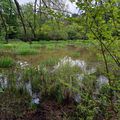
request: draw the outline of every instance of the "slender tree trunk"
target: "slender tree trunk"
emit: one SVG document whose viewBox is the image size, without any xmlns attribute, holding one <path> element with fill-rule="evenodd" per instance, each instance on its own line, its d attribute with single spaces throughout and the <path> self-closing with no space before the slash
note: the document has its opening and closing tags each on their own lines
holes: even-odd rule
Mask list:
<svg viewBox="0 0 120 120">
<path fill-rule="evenodd" d="M 25 36 L 25 41 L 27 41 L 27 32 L 23 18 L 22 14 L 21 13 L 20 6 L 17 0 L 14 0 L 17 10 L 18 13 L 23 27 Z"/>
<path fill-rule="evenodd" d="M 34 31 L 36 28 L 36 19 L 37 7 L 37 0 L 35 0 L 34 3 Z"/>
</svg>

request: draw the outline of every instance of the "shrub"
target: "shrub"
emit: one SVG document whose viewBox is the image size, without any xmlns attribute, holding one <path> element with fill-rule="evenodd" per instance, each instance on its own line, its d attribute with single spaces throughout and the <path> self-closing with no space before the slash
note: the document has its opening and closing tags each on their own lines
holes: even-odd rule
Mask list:
<svg viewBox="0 0 120 120">
<path fill-rule="evenodd" d="M 0 58 L 0 67 L 3 68 L 7 68 L 12 67 L 15 63 L 15 62 L 12 58 L 8 57 L 4 57 Z"/>
<path fill-rule="evenodd" d="M 50 21 L 46 22 L 45 25 L 44 23 L 40 29 L 38 28 L 37 32 L 39 39 L 44 40 L 64 40 L 68 39 L 68 35 L 66 31 L 67 30 L 59 29 L 62 28 L 64 27 L 64 25 L 61 21 L 58 26 L 58 23 L 56 21 L 52 21 L 52 22 Z M 54 25 L 53 27 L 53 23 L 54 22 Z"/>
<path fill-rule="evenodd" d="M 49 38 L 49 39 L 58 40 L 67 40 L 68 36 L 66 32 L 62 30 L 54 30 L 56 31 L 52 31 L 48 34 Z"/>
<path fill-rule="evenodd" d="M 81 31 L 81 27 L 74 23 L 75 24 L 72 24 L 68 26 L 66 32 L 67 30 L 68 35 L 68 39 L 72 40 L 77 39 L 81 39 L 82 37 L 83 32 Z"/>
</svg>

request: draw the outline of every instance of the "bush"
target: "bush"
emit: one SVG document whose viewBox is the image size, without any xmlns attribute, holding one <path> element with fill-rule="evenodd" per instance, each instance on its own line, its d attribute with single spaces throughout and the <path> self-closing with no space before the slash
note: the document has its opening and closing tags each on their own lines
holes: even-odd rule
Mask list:
<svg viewBox="0 0 120 120">
<path fill-rule="evenodd" d="M 82 30 L 83 29 L 79 26 L 77 25 L 79 24 L 74 24 L 76 23 L 69 25 L 66 30 L 68 34 L 68 39 L 72 40 L 77 39 L 82 39 L 82 37 L 84 33 Z"/>
<path fill-rule="evenodd" d="M 56 21 L 51 22 L 51 21 L 46 22 L 44 25 L 43 24 L 40 30 L 39 29 L 38 27 L 37 34 L 39 37 L 37 38 L 44 40 L 64 40 L 68 39 L 68 35 L 66 31 L 60 28 L 63 28 L 64 26 L 62 22 L 61 23 L 60 22 L 58 27 L 58 24 L 57 25 Z M 53 27 L 53 22 L 54 22 L 55 25 Z"/>
<path fill-rule="evenodd" d="M 4 57 L 0 58 L 0 67 L 3 68 L 7 68 L 12 67 L 15 63 L 15 62 L 12 58 L 8 57 Z"/>
<path fill-rule="evenodd" d="M 56 31 L 51 31 L 48 35 L 50 39 L 57 40 L 67 40 L 68 36 L 68 35 L 65 31 L 61 30 L 54 30 Z"/>
</svg>

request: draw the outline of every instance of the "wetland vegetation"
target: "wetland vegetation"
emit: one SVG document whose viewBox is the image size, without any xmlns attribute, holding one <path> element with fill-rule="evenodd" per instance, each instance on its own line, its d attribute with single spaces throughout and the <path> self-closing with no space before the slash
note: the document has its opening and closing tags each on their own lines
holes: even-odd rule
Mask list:
<svg viewBox="0 0 120 120">
<path fill-rule="evenodd" d="M 35 0 L 34 3 L 30 3 L 22 5 L 21 6 L 17 0 L 2 0 L 0 3 L 0 120 L 119 120 L 120 118 L 120 18 L 120 3 L 116 0 L 105 1 L 100 0 L 90 1 L 83 0 L 83 2 L 79 1 L 72 1 L 71 4 L 76 4 L 76 6 L 81 12 L 77 14 L 73 13 L 66 8 L 64 1 L 59 1 L 53 0 L 48 1 L 44 0 Z"/>
</svg>

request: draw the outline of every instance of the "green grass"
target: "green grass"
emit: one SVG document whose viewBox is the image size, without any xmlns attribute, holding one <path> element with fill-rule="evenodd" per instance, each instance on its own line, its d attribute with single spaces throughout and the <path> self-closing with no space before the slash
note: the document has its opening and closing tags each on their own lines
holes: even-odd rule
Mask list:
<svg viewBox="0 0 120 120">
<path fill-rule="evenodd" d="M 17 42 L 15 41 L 8 44 L 2 44 L 1 42 L 0 46 L 3 50 L 7 51 L 14 50 L 10 52 L 16 52 L 17 55 L 31 55 L 31 57 L 36 58 L 31 62 L 33 62 L 37 63 L 37 67 L 36 64 L 34 67 L 34 65 L 29 68 L 28 67 L 24 69 L 18 69 L 17 68 L 18 72 L 13 72 L 17 70 L 16 69 L 16 68 L 12 71 L 11 69 L 11 71 L 7 73 L 9 78 L 10 78 L 9 84 L 13 91 L 15 91 L 11 94 L 16 97 L 16 94 L 20 95 L 20 99 L 16 99 L 17 102 L 21 101 L 20 100 L 24 103 L 30 104 L 30 100 L 29 95 L 24 93 L 22 87 L 24 88 L 25 83 L 29 81 L 31 81 L 32 88 L 33 92 L 40 92 L 41 94 L 42 100 L 53 99 L 60 103 L 61 103 L 67 100 L 73 100 L 73 99 L 76 94 L 80 94 L 81 100 L 80 104 L 76 103 L 77 107 L 77 111 L 73 113 L 77 114 L 78 118 L 72 118 L 75 119 L 84 119 L 84 116 L 88 116 L 87 120 L 88 119 L 93 119 L 94 115 L 94 108 L 96 108 L 100 111 L 102 110 L 101 105 L 104 107 L 108 106 L 109 104 L 107 100 L 108 92 L 103 89 L 101 89 L 100 93 L 97 99 L 95 100 L 92 96 L 96 88 L 95 87 L 97 77 L 105 72 L 103 64 L 100 65 L 100 68 L 98 68 L 97 73 L 90 75 L 85 75 L 84 79 L 83 81 L 78 79 L 77 75 L 82 74 L 82 72 L 80 68 L 76 66 L 72 67 L 67 64 L 63 65 L 57 69 L 54 69 L 54 66 L 57 65 L 60 60 L 61 56 L 65 56 L 66 54 L 71 57 L 77 59 L 82 59 L 91 63 L 91 59 L 96 61 L 95 59 L 100 62 L 102 61 L 101 57 L 101 53 L 95 54 L 98 52 L 96 47 L 94 47 L 90 40 L 86 40 L 82 41 L 78 40 L 75 41 L 46 41 L 34 42 L 30 46 L 30 44 L 23 42 Z M 0 57 L 0 67 L 12 67 L 15 63 L 13 59 L 9 57 Z M 5 107 L 11 103 L 11 104 L 17 104 L 12 101 L 13 97 L 10 97 L 7 95 L 0 88 L 0 93 L 5 95 L 1 98 L 4 98 L 1 103 L 5 103 L 5 100 L 8 100 L 7 104 L 2 104 L 4 109 Z M 16 87 L 16 82 L 13 81 L 16 80 L 16 76 L 20 71 L 22 74 L 21 82 L 21 86 L 20 90 L 15 89 L 14 87 Z M 30 57 L 28 56 L 23 57 L 21 56 L 16 56 L 16 58 L 24 59 L 26 58 L 31 64 L 29 65 L 33 65 L 30 61 Z M 17 109 L 14 105 L 13 106 L 13 113 L 15 113 Z M 116 88 L 119 89 L 118 82 L 115 82 Z M 23 108 L 23 107 L 18 107 L 21 106 L 22 105 L 17 103 L 18 109 Z M 70 45 L 74 45 L 75 49 L 71 47 L 67 48 Z M 106 58 L 112 63 L 111 59 L 112 58 L 108 57 Z M 119 48 L 119 43 L 114 47 L 118 46 L 117 50 Z M 40 56 L 38 55 L 39 51 L 41 52 Z M 21 90 L 23 95 L 22 97 L 21 95 Z M 30 106 L 33 108 L 36 106 Z M 57 48 L 62 48 L 60 49 L 55 49 Z M 40 60 L 40 66 L 39 64 L 38 66 L 39 62 Z M 97 42 L 94 43 L 97 45 Z M 37 56 L 32 56 L 32 55 L 36 55 Z M 23 104 L 24 106 L 27 104 Z M 99 104 L 95 104 L 98 103 L 99 101 Z M 118 52 L 119 55 L 119 50 Z M 27 98 L 25 97 L 28 96 Z"/>
<path fill-rule="evenodd" d="M 28 48 L 22 48 L 24 49 L 20 48 L 16 50 L 16 54 L 19 55 L 34 55 L 38 54 L 38 51 L 36 49 L 30 48 L 32 49 Z"/>
<path fill-rule="evenodd" d="M 72 44 L 77 46 L 81 46 L 79 45 L 84 46 L 88 46 L 90 44 L 91 46 L 91 40 L 83 40 L 85 41 L 81 40 L 66 40 L 68 41 L 64 40 L 60 40 L 62 41 L 40 41 L 36 42 L 38 41 L 33 41 L 31 45 L 28 43 L 20 41 L 10 41 L 8 44 L 0 43 L 0 49 L 14 49 L 12 50 L 16 49 L 14 50 L 19 49 L 24 49 L 22 48 L 27 49 L 32 49 L 30 48 L 34 49 L 45 48 L 43 47 L 50 49 L 60 48 L 64 48 L 68 45 Z"/>
<path fill-rule="evenodd" d="M 58 63 L 59 59 L 60 58 L 53 57 L 51 57 L 46 60 L 40 63 L 42 66 L 51 67 L 52 67 Z"/>
<path fill-rule="evenodd" d="M 71 57 L 76 58 L 80 57 L 80 52 L 75 52 L 77 51 L 71 53 Z"/>
<path fill-rule="evenodd" d="M 36 49 L 40 49 L 42 47 L 41 44 L 40 44 L 35 43 L 31 45 L 31 48 Z"/>
<path fill-rule="evenodd" d="M 3 68 L 7 68 L 11 67 L 15 65 L 15 61 L 10 57 L 1 57 L 0 60 L 0 67 Z"/>
</svg>

